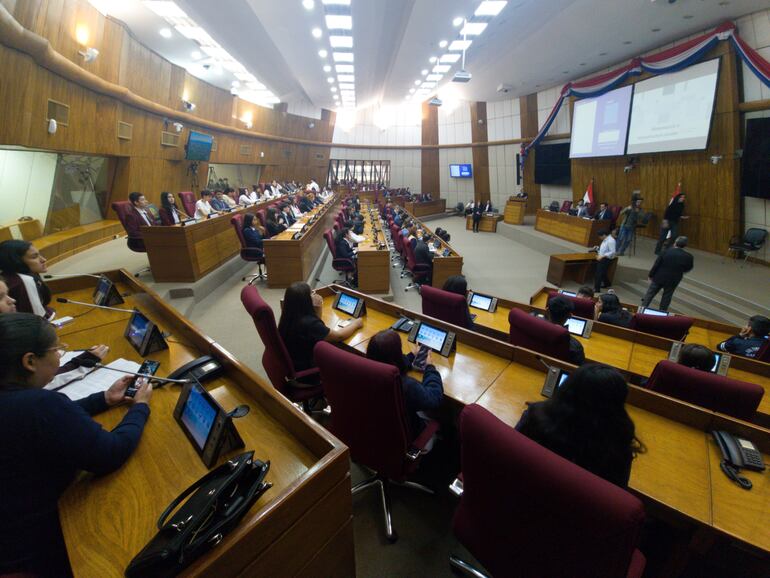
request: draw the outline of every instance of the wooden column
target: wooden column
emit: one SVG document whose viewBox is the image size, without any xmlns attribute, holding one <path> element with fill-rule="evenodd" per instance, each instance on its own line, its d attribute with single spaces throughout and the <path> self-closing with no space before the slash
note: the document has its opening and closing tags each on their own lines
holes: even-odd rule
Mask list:
<svg viewBox="0 0 770 578">
<path fill-rule="evenodd" d="M 534 149 L 529 153 L 524 166 L 523 179 L 523 191 L 529 195 L 527 206 L 526 214 L 535 214 L 541 205 L 541 189 L 539 184 L 535 183 L 534 175 L 535 159 L 536 153 Z M 535 93 L 519 98 L 520 106 L 521 132 L 522 138 L 527 139 L 534 138 L 538 132 L 538 115 L 537 94 Z"/>
<path fill-rule="evenodd" d="M 474 199 L 477 202 L 486 202 L 490 197 L 489 165 L 488 146 L 474 146 L 472 149 L 473 159 Z M 472 143 L 488 143 L 486 102 L 475 102 L 471 104 L 471 121 Z"/>
<path fill-rule="evenodd" d="M 422 192 L 430 192 L 436 199 L 440 194 L 439 161 L 439 148 L 434 148 L 424 149 L 421 152 L 421 186 Z M 432 145 L 437 147 L 438 143 L 438 108 L 434 106 L 430 106 L 427 102 L 422 102 L 422 145 Z"/>
</svg>

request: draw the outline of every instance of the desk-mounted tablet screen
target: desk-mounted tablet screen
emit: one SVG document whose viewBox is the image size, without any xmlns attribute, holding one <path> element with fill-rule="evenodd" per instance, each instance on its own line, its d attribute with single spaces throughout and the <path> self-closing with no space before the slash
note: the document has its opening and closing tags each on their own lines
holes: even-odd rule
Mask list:
<svg viewBox="0 0 770 578">
<path fill-rule="evenodd" d="M 669 316 L 669 313 L 665 311 L 658 310 L 651 308 L 640 308 L 638 312 L 646 315 L 659 316 Z"/>
<path fill-rule="evenodd" d="M 569 376 L 569 373 L 564 370 L 557 367 L 550 367 L 543 387 L 540 394 L 550 398 L 556 391 L 560 389 Z"/>
<path fill-rule="evenodd" d="M 336 297 L 333 306 L 336 309 L 354 317 L 359 317 L 364 309 L 364 300 L 342 292 L 339 292 Z"/>
<path fill-rule="evenodd" d="M 145 356 L 151 353 L 169 348 L 159 329 L 154 323 L 137 310 L 134 311 L 124 331 L 124 335 L 141 356 Z"/>
<path fill-rule="evenodd" d="M 181 418 L 181 422 L 185 430 L 200 452 L 203 450 L 212 430 L 218 410 L 218 408 L 211 398 L 206 393 L 200 385 L 194 384 L 191 388 L 190 393 L 182 409 Z"/>
<path fill-rule="evenodd" d="M 426 346 L 444 356 L 449 356 L 454 348 L 456 335 L 455 333 L 430 325 L 424 322 L 418 321 L 413 327 L 410 333 L 408 340 L 413 343 Z"/>
<path fill-rule="evenodd" d="M 564 290 L 559 290 L 559 294 L 571 297 L 577 297 L 577 293 L 575 292 Z"/>
<path fill-rule="evenodd" d="M 125 302 L 110 279 L 103 275 L 101 275 L 92 296 L 94 304 L 102 306 L 111 306 Z"/>
<path fill-rule="evenodd" d="M 492 297 L 476 293 L 471 293 L 469 303 L 468 301 L 469 306 L 486 311 L 490 312 L 494 312 L 496 308 L 497 304 L 497 298 Z"/>
<path fill-rule="evenodd" d="M 565 325 L 570 333 L 579 336 L 583 336 L 586 328 L 587 320 L 573 317 L 569 319 Z"/>
<path fill-rule="evenodd" d="M 714 359 L 714 363 L 713 365 L 709 370 L 710 372 L 717 373 L 722 356 L 721 354 L 717 352 L 713 352 Z"/>
</svg>

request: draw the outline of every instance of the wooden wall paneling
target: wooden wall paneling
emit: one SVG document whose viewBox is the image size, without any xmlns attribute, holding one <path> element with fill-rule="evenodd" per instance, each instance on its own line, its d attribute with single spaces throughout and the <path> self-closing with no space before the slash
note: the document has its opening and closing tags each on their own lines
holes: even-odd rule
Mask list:
<svg viewBox="0 0 770 578">
<path fill-rule="evenodd" d="M 439 151 L 436 147 L 435 149 L 422 149 L 421 154 L 421 188 L 422 192 L 430 192 L 436 196 L 440 195 Z M 434 106 L 430 106 L 427 101 L 422 103 L 422 123 L 421 127 L 422 139 L 422 145 L 438 145 L 438 108 Z"/>
<path fill-rule="evenodd" d="M 522 177 L 523 187 L 523 191 L 528 194 L 528 201 L 526 211 L 526 215 L 534 215 L 541 206 L 541 188 L 539 184 L 535 183 L 534 174 L 535 158 L 536 152 L 533 148 L 529 153 L 525 163 Z M 521 131 L 522 138 L 527 139 L 531 139 L 536 136 L 539 129 L 538 123 L 537 94 L 533 93 L 525 96 L 519 99 L 520 107 Z"/>
<path fill-rule="evenodd" d="M 474 188 L 474 199 L 478 202 L 483 202 L 489 200 L 490 196 L 489 163 L 488 146 L 476 146 L 472 148 Z M 473 102 L 471 105 L 471 121 L 472 143 L 486 143 L 488 139 L 486 102 Z"/>
</svg>

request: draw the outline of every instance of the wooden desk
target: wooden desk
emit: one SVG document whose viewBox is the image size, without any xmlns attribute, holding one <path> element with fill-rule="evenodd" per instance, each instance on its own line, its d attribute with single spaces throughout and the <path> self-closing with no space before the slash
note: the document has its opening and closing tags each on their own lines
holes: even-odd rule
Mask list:
<svg viewBox="0 0 770 578">
<path fill-rule="evenodd" d="M 527 199 L 509 199 L 506 203 L 504 211 L 504 222 L 508 224 L 519 225 L 523 224 L 525 214 L 527 205 Z"/>
<path fill-rule="evenodd" d="M 498 214 L 491 215 L 483 214 L 479 223 L 479 232 L 487 232 L 496 233 L 497 227 L 497 223 L 503 219 L 503 216 Z M 473 222 L 472 215 L 468 215 L 466 218 L 466 230 L 473 230 Z"/>
<path fill-rule="evenodd" d="M 164 376 L 180 364 L 204 354 L 211 354 L 225 366 L 225 375 L 204 385 L 226 409 L 245 402 L 252 410 L 235 424 L 248 449 L 254 449 L 258 458 L 272 461 L 268 479 L 274 486 L 261 497 L 236 528 L 222 543 L 183 572 L 184 576 L 297 575 L 355 575 L 348 451 L 343 444 L 291 405 L 268 384 L 161 301 L 159 297 L 124 271 L 109 273 L 132 291 L 131 302 L 166 331 L 170 331 L 169 349 L 150 355 L 161 363 L 158 374 Z M 137 450 L 119 471 L 99 478 L 82 474 L 68 489 L 59 502 L 60 519 L 75 576 L 121 576 L 129 561 L 155 535 L 157 517 L 172 499 L 207 470 L 172 416 L 180 390 L 168 385 L 155 391 L 150 403 L 152 412 Z M 83 317 L 70 324 L 66 340 L 73 349 L 103 342 L 112 348 L 107 361 L 121 357 L 139 362 L 143 361 L 123 337 L 126 320 L 107 321 L 96 327 L 79 326 Z M 91 279 L 82 277 L 51 282 L 52 291 L 58 296 L 73 297 L 91 291 Z M 115 407 L 95 418 L 107 429 L 114 427 L 126 412 L 124 407 Z"/>
<path fill-rule="evenodd" d="M 535 229 L 542 232 L 564 239 L 583 246 L 592 247 L 599 244 L 598 231 L 607 230 L 609 226 L 606 221 L 598 221 L 578 217 L 563 213 L 558 213 L 540 209 L 536 215 Z"/>
<path fill-rule="evenodd" d="M 387 227 L 380 219 L 379 211 L 368 204 L 364 204 L 361 209 L 365 219 L 363 234 L 367 240 L 357 246 L 358 289 L 367 293 L 388 293 L 390 289 L 390 273 L 391 263 L 387 240 L 384 231 Z M 376 224 L 377 230 L 376 234 L 374 228 Z"/>
<path fill-rule="evenodd" d="M 570 253 L 568 254 L 555 254 L 550 256 L 549 265 L 547 272 L 547 281 L 555 285 L 560 286 L 567 280 L 572 280 L 581 284 L 585 283 L 590 279 L 594 278 L 597 262 L 596 257 L 596 253 Z M 612 283 L 617 267 L 617 258 L 612 260 L 607 272 L 607 277 L 610 283 Z"/>
<path fill-rule="evenodd" d="M 316 208 L 311 212 L 302 216 L 298 222 L 306 223 L 314 214 L 320 217 L 306 231 L 300 239 L 293 239 L 293 231 L 287 230 L 269 239 L 265 239 L 263 244 L 268 275 L 267 283 L 270 288 L 283 288 L 299 281 L 305 281 L 309 278 L 319 256 L 326 247 L 326 243 L 323 237 L 324 231 L 332 227 L 341 198 L 339 194 L 325 204 Z"/>
<path fill-rule="evenodd" d="M 432 286 L 440 288 L 449 277 L 462 274 L 463 258 L 447 243 L 437 236 L 433 234 L 432 230 L 413 215 L 409 215 L 419 228 L 426 233 L 432 235 L 434 239 L 440 241 L 441 247 L 434 255 L 433 264 L 433 271 Z M 442 256 L 444 249 L 449 249 L 450 253 L 446 258 Z"/>
<path fill-rule="evenodd" d="M 446 212 L 446 199 L 441 198 L 429 201 L 421 202 L 406 201 L 403 205 L 406 211 L 417 217 L 422 217 L 431 215 L 442 214 Z"/>
<path fill-rule="evenodd" d="M 254 213 L 269 206 L 271 202 L 267 201 L 247 208 L 240 208 L 235 211 L 186 225 L 162 226 L 142 226 L 141 231 L 154 279 L 158 282 L 196 282 L 240 253 L 240 242 L 230 222 L 231 218 L 237 214 Z"/>
</svg>

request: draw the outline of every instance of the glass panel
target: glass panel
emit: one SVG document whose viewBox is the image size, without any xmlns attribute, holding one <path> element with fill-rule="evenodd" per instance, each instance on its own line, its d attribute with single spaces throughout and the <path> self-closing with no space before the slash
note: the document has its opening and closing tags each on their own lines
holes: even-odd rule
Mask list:
<svg viewBox="0 0 770 578">
<path fill-rule="evenodd" d="M 58 154 L 52 194 L 43 233 L 48 234 L 99 221 L 104 219 L 109 185 L 109 158 L 104 157 Z"/>
<path fill-rule="evenodd" d="M 228 187 L 235 189 L 244 188 L 251 190 L 252 185 L 259 183 L 263 165 L 239 164 L 216 164 L 210 163 L 209 166 L 207 182 L 207 188 L 211 190 L 223 190 Z"/>
</svg>

